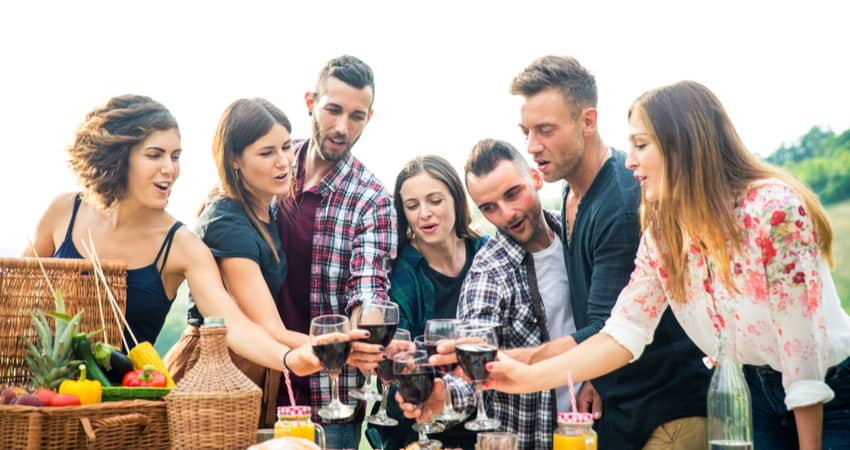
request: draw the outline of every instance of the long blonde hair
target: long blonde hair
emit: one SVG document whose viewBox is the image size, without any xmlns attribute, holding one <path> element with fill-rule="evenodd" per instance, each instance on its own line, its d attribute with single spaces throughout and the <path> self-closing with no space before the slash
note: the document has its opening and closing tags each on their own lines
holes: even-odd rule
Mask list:
<svg viewBox="0 0 850 450">
<path fill-rule="evenodd" d="M 644 198 L 641 204 L 641 219 L 644 230 L 651 232 L 660 249 L 660 257 L 675 301 L 685 302 L 685 271 L 689 240 L 701 244 L 703 253 L 718 265 L 720 279 L 729 289 L 736 290 L 731 276 L 729 248 L 734 252 L 741 251 L 741 230 L 734 213 L 733 201 L 755 180 L 776 178 L 789 185 L 800 197 L 813 222 L 819 248 L 831 265 L 832 230 L 827 216 L 816 195 L 803 184 L 784 171 L 761 161 L 745 148 L 722 105 L 715 95 L 703 85 L 692 81 L 683 81 L 646 92 L 635 100 L 629 110 L 629 119 L 635 113 L 656 141 L 663 159 L 662 193 L 658 201 L 651 204 Z"/>
</svg>

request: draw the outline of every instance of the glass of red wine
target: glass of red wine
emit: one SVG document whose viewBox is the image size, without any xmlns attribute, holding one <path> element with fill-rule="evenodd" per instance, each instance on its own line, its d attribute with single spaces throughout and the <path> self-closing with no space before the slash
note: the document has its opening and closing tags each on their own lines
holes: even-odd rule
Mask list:
<svg viewBox="0 0 850 450">
<path fill-rule="evenodd" d="M 406 402 L 419 406 L 425 403 L 430 396 L 434 387 L 435 373 L 434 367 L 429 364 L 427 351 L 417 350 L 410 352 L 401 352 L 393 358 L 393 366 L 395 381 L 399 393 Z M 417 443 L 421 449 L 437 450 L 442 448 L 442 442 L 428 438 L 427 433 L 435 433 L 443 431 L 445 428 L 442 424 L 431 421 L 414 424 L 413 429 L 419 433 Z"/>
<path fill-rule="evenodd" d="M 437 346 L 440 341 L 447 340 L 455 340 L 458 336 L 458 330 L 462 322 L 457 319 L 431 319 L 426 322 L 424 334 L 424 346 L 429 356 L 431 356 L 437 353 Z M 443 411 L 433 417 L 436 420 L 449 422 L 454 421 L 459 421 L 465 418 L 465 414 L 456 411 L 453 407 L 451 396 L 451 390 L 447 381 L 447 377 L 455 368 L 455 364 L 437 366 L 437 370 L 442 377 L 446 386 Z"/>
<path fill-rule="evenodd" d="M 379 362 L 376 371 L 381 382 L 383 389 L 381 403 L 378 412 L 374 415 L 367 417 L 367 422 L 378 425 L 387 426 L 398 426 L 398 420 L 388 416 L 386 410 L 390 388 L 394 380 L 393 363 L 392 358 L 397 354 L 403 351 L 410 351 L 414 349 L 409 331 L 405 329 L 396 329 L 393 340 L 385 350 L 386 358 Z"/>
<path fill-rule="evenodd" d="M 398 306 L 392 302 L 364 302 L 358 310 L 356 327 L 370 332 L 370 336 L 363 341 L 368 343 L 380 345 L 386 348 L 392 340 L 398 324 L 399 318 Z M 380 401 L 382 397 L 372 381 L 373 370 L 366 374 L 364 385 L 360 388 L 348 392 L 351 397 L 362 400 Z"/>
<path fill-rule="evenodd" d="M 310 326 L 310 336 L 312 348 L 314 353 L 328 373 L 331 383 L 331 402 L 318 410 L 319 416 L 325 419 L 344 419 L 352 416 L 355 410 L 352 406 L 342 403 L 339 399 L 338 381 L 340 373 L 346 362 L 351 350 L 351 343 L 348 333 L 350 329 L 350 323 L 348 317 L 341 315 L 321 315 L 312 319 Z"/>
<path fill-rule="evenodd" d="M 477 408 L 477 417 L 473 420 L 465 423 L 465 428 L 474 431 L 493 430 L 498 428 L 501 424 L 499 420 L 488 417 L 485 409 L 482 386 L 489 374 L 486 368 L 487 363 L 495 360 L 498 344 L 495 326 L 487 323 L 462 324 L 458 330 L 458 338 L 456 342 L 455 350 L 459 364 L 469 378 L 473 380 L 475 384 Z"/>
</svg>

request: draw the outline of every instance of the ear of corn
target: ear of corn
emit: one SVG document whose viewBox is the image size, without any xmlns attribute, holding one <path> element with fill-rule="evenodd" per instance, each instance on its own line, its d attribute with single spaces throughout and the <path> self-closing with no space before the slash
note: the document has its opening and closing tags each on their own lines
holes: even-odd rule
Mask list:
<svg viewBox="0 0 850 450">
<path fill-rule="evenodd" d="M 163 361 L 150 343 L 145 341 L 136 345 L 128 354 L 128 356 L 135 369 L 142 369 L 148 364 L 152 365 L 154 369 L 164 374 L 167 380 L 167 387 L 174 387 L 175 384 Z"/>
</svg>

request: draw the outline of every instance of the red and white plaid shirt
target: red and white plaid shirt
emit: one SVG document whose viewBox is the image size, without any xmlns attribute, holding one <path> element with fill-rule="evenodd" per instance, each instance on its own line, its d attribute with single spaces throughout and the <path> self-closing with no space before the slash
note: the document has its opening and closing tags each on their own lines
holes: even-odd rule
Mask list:
<svg viewBox="0 0 850 450">
<path fill-rule="evenodd" d="M 397 242 L 397 218 L 390 194 L 379 180 L 349 152 L 324 178 L 317 187 L 321 198 L 315 214 L 311 260 L 310 301 L 311 318 L 326 314 L 349 314 L 351 309 L 367 300 L 389 300 L 391 262 L 396 258 Z M 348 391 L 362 384 L 364 378 L 355 367 L 345 366 L 339 380 L 340 400 L 344 403 L 358 403 L 358 410 L 354 417 L 357 422 L 362 420 L 365 403 L 349 397 Z M 320 407 L 330 402 L 330 379 L 324 371 L 310 376 L 311 401 L 315 420 L 320 420 L 315 414 Z M 297 146 L 295 164 L 303 162 L 302 152 L 307 152 L 309 140 Z M 296 182 L 296 193 L 302 192 L 304 182 L 303 169 L 298 167 Z"/>
</svg>

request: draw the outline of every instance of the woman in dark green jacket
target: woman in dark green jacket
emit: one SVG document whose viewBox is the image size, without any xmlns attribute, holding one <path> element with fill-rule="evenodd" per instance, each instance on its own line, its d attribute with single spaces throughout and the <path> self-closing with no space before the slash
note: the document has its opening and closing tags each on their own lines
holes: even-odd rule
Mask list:
<svg viewBox="0 0 850 450">
<path fill-rule="evenodd" d="M 430 155 L 418 157 L 408 162 L 397 176 L 394 192 L 394 202 L 398 215 L 399 255 L 395 263 L 391 280 L 390 298 L 399 305 L 400 316 L 399 327 L 410 330 L 412 336 L 422 335 L 428 319 L 455 318 L 460 289 L 475 254 L 486 240 L 470 228 L 471 216 L 463 184 L 454 168 L 442 157 Z M 400 421 L 397 427 L 368 426 L 370 438 L 380 434 L 381 446 L 385 449 L 401 448 L 417 439 L 417 434 L 410 428 L 414 421 L 404 418 L 393 398 L 392 390 L 389 395 L 388 414 Z M 445 432 L 432 435 L 447 448 L 474 449 L 475 434 L 463 428 L 462 424 L 451 424 Z"/>
</svg>

